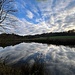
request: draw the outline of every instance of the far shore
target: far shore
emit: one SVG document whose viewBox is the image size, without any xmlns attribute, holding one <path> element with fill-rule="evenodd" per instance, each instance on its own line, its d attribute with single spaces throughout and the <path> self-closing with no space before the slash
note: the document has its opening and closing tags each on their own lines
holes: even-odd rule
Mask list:
<svg viewBox="0 0 75 75">
<path fill-rule="evenodd" d="M 75 33 L 70 33 L 64 32 L 66 33 L 53 33 L 39 34 L 41 35 L 37 34 L 39 35 L 35 35 L 21 36 L 13 34 L 1 34 L 0 37 L 0 46 L 5 47 L 5 46 L 14 45 L 24 42 L 31 43 L 31 42 L 44 43 L 49 44 L 62 45 L 75 45 Z"/>
</svg>

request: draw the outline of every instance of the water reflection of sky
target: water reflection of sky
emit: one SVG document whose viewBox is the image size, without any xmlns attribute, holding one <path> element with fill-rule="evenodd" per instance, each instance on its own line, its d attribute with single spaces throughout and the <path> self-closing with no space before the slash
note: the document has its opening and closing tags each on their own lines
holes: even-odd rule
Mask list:
<svg viewBox="0 0 75 75">
<path fill-rule="evenodd" d="M 22 43 L 14 46 L 9 46 L 4 48 L 0 47 L 0 58 L 1 56 L 4 60 L 6 57 L 6 62 L 10 64 L 11 63 L 23 63 L 27 62 L 29 63 L 36 62 L 38 60 L 39 62 L 43 62 L 46 63 L 46 68 L 49 70 L 51 70 L 53 75 L 57 75 L 58 74 L 59 75 L 74 75 L 75 73 L 75 48 L 72 48 L 64 46 L 49 45 L 45 44 L 31 43 Z M 57 71 L 57 74 L 56 74 L 53 73 L 56 71 Z"/>
</svg>

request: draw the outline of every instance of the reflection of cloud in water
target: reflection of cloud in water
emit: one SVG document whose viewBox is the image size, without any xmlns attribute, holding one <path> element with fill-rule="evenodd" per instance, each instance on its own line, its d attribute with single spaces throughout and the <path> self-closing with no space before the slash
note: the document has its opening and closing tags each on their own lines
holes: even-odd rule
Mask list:
<svg viewBox="0 0 75 75">
<path fill-rule="evenodd" d="M 51 70 L 53 75 L 68 75 L 66 74 L 70 75 L 74 75 L 75 73 L 74 74 L 75 66 L 75 48 L 65 47 L 67 46 L 61 46 L 49 45 L 45 44 L 31 43 L 23 43 L 13 46 L 9 46 L 4 48 L 0 47 L 0 57 L 6 58 L 4 57 L 8 56 L 7 59 L 6 63 L 7 62 L 12 63 L 25 63 L 25 61 L 29 63 L 34 62 L 38 60 L 40 62 L 45 62 L 46 64 L 46 68 L 49 70 Z M 57 71 L 57 74 L 54 74 L 55 71 Z"/>
</svg>

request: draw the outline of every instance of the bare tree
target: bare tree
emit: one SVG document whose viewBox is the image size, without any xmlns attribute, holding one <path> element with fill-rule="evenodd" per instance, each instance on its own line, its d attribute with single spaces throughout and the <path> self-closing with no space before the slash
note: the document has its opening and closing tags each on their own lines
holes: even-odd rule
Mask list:
<svg viewBox="0 0 75 75">
<path fill-rule="evenodd" d="M 12 14 L 12 13 L 17 11 L 14 6 L 15 3 L 14 0 L 0 0 L 0 24 L 6 19 L 7 15 L 8 14 Z"/>
</svg>

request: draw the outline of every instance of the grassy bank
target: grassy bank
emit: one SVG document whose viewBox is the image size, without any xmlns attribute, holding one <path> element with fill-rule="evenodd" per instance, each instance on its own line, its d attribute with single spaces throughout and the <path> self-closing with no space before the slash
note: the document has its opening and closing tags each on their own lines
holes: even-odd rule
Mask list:
<svg viewBox="0 0 75 75">
<path fill-rule="evenodd" d="M 23 66 L 13 68 L 13 67 L 6 65 L 2 63 L 0 63 L 0 75 L 44 75 L 44 65 L 43 64 L 35 63 L 31 66 L 27 65 L 23 65 Z"/>
<path fill-rule="evenodd" d="M 62 45 L 60 44 L 65 45 L 75 45 L 75 36 L 53 36 L 49 37 L 41 37 L 37 38 L 29 39 L 29 41 L 39 42 L 40 43 L 46 43 L 53 44 Z"/>
<path fill-rule="evenodd" d="M 51 44 L 62 45 L 75 45 L 75 33 L 52 33 L 48 34 L 34 35 L 24 36 L 20 36 L 12 34 L 1 34 L 0 37 L 0 46 L 4 47 L 10 45 L 14 45 L 18 44 L 22 42 L 32 42 L 45 43 Z"/>
</svg>

